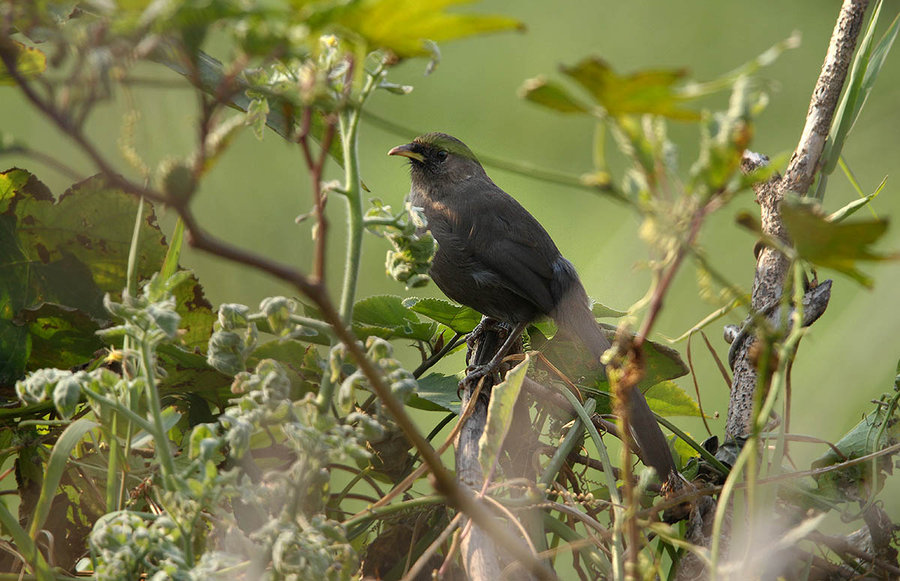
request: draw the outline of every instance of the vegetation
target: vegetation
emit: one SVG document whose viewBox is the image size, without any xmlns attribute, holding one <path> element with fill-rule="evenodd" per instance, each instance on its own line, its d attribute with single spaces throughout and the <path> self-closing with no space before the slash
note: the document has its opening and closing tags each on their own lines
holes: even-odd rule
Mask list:
<svg viewBox="0 0 900 581">
<path fill-rule="evenodd" d="M 793 578 L 891 577 L 899 573 L 894 524 L 878 503 L 898 447 L 898 381 L 860 422 L 806 471 L 786 467 L 787 420 L 790 402 L 790 371 L 800 340 L 826 305 L 830 284 L 817 282 L 818 268 L 842 272 L 841 284 L 871 285 L 864 262 L 895 259 L 872 248 L 888 227 L 885 219 L 847 219 L 881 192 L 881 187 L 829 216 L 821 210 L 830 172 L 842 167 L 841 149 L 879 75 L 900 26 L 896 17 L 881 35 L 874 33 L 883 8 L 879 1 L 868 20 L 812 188 L 787 195 L 780 206 L 787 237 L 780 238 L 748 214 L 738 220 L 787 261 L 779 300 L 762 308 L 715 267 L 699 241 L 704 226 L 740 193 L 776 180 L 788 159 L 741 169 L 768 92 L 753 75 L 797 43 L 793 37 L 713 82 L 691 82 L 682 71 L 650 70 L 624 75 L 594 56 L 523 84 L 522 98 L 597 127 L 593 170 L 580 177 L 523 169 L 540 179 L 573 184 L 628 206 L 641 221 L 640 236 L 654 258 L 647 296 L 627 314 L 596 304 L 597 317 L 620 323 L 608 381 L 584 373 L 582 356 L 544 321 L 528 329 L 529 351 L 494 388 L 478 456 L 486 482 L 459 482 L 444 454 L 478 403 L 460 407 L 459 377 L 434 370 L 440 360 L 462 350 L 480 315 L 443 299 L 417 297 L 436 246 L 416 209 L 369 200 L 359 153 L 359 133 L 369 98 L 379 90 L 404 95 L 412 88 L 390 81 L 391 68 L 407 59 L 424 58 L 430 71 L 441 59 L 437 44 L 521 26 L 513 18 L 447 10 L 462 1 L 381 0 L 247 3 L 236 0 L 150 2 L 2 1 L 1 80 L 77 147 L 97 171 L 56 197 L 33 170 L 13 168 L 0 174 L 0 275 L 0 459 L 8 485 L 0 510 L 3 539 L 0 578 L 65 579 L 84 572 L 100 579 L 288 579 L 415 578 L 418 573 L 480 576 L 462 548 L 481 529 L 498 548 L 499 564 L 511 576 L 603 578 L 687 578 L 691 558 L 710 576 L 781 574 Z M 208 233 L 193 205 L 195 195 L 241 131 L 274 132 L 299 149 L 312 187 L 313 252 L 307 266 L 277 262 Z M 690 331 L 698 334 L 729 310 L 748 316 L 734 335 L 731 365 L 749 351 L 756 392 L 742 432 L 722 443 L 696 441 L 668 417 L 703 415 L 677 379 L 691 372 L 676 350 L 650 339 L 674 277 L 685 262 L 693 262 L 718 309 Z M 190 154 L 150 164 L 122 120 L 121 165 L 91 133 L 92 114 L 125 87 L 140 91 L 140 74 L 165 69 L 196 95 L 196 141 Z M 631 446 L 612 442 L 625 424 L 612 418 L 617 388 L 640 385 L 669 433 L 684 479 L 659 485 L 648 471 L 637 470 Z M 297 296 L 264 298 L 256 308 L 234 303 L 211 306 L 196 275 L 178 266 L 184 244 L 291 284 Z M 386 271 L 403 295 L 359 296 L 362 239 L 370 234 L 387 240 Z M 667 131 L 672 119 L 697 125 L 699 153 L 687 176 L 680 172 Z M 67 175 L 75 174 L 66 159 L 47 159 L 42 147 L 3 134 L 3 151 L 25 153 Z M 855 523 L 869 544 L 820 531 L 823 517 L 832 511 Z M 342 202 L 347 236 L 333 237 L 325 205 Z M 165 206 L 179 215 L 174 231 L 163 235 L 155 213 Z M 740 488 L 748 533 L 738 535 L 732 500 Z M 706 96 L 728 92 L 727 110 L 705 110 Z M 766 531 L 754 528 L 755 516 L 776 512 L 782 517 Z M 328 259 L 343 251 L 339 281 L 328 276 Z M 733 534 L 755 550 L 725 551 Z M 324 180 L 332 162 L 344 172 L 339 183 Z M 442 444 L 434 440 L 448 423 L 458 426 Z M 706 541 L 691 535 L 697 524 L 708 526 Z M 712 514 L 699 514 L 713 495 Z"/>
</svg>

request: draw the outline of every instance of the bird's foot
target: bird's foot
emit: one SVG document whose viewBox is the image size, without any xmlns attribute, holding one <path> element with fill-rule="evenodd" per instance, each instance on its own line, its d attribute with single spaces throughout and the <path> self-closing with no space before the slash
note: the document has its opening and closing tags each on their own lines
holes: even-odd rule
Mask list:
<svg viewBox="0 0 900 581">
<path fill-rule="evenodd" d="M 464 384 L 476 385 L 481 378 L 489 375 L 495 372 L 497 366 L 493 361 L 486 364 L 476 365 L 471 365 L 466 368 L 466 376 L 463 381 Z"/>
<path fill-rule="evenodd" d="M 508 328 L 505 324 L 498 320 L 487 316 L 482 316 L 481 320 L 469 334 L 466 339 L 467 349 L 466 360 L 467 366 L 471 356 L 478 348 L 487 332 L 494 331 L 508 332 Z M 478 366 L 469 366 L 473 368 Z"/>
</svg>

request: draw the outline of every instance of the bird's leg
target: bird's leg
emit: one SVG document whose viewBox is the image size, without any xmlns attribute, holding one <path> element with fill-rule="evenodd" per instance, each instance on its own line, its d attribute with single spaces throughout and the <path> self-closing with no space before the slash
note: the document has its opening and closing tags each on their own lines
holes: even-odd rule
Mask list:
<svg viewBox="0 0 900 581">
<path fill-rule="evenodd" d="M 464 382 L 475 382 L 482 377 L 491 373 L 495 370 L 512 347 L 515 342 L 525 329 L 527 323 L 523 322 L 515 325 L 504 342 L 489 362 L 485 364 L 469 366 Z M 478 325 L 480 328 L 484 321 Z M 483 333 L 483 330 L 478 331 Z"/>
</svg>

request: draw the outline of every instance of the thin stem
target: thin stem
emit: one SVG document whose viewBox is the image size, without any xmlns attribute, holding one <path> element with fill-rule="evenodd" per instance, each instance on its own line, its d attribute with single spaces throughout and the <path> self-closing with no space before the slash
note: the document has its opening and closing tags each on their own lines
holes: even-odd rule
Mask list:
<svg viewBox="0 0 900 581">
<path fill-rule="evenodd" d="M 161 407 L 155 377 L 154 362 L 152 356 L 152 348 L 147 340 L 141 342 L 140 349 L 142 369 L 146 384 L 147 403 L 151 418 L 156 449 L 166 487 L 171 490 L 177 487 L 175 476 L 176 472 L 174 461 L 169 445 L 163 420 Z"/>
<path fill-rule="evenodd" d="M 650 332 L 662 307 L 665 296 L 685 256 L 699 234 L 700 228 L 706 215 L 710 212 L 713 206 L 712 200 L 696 211 L 693 217 L 687 239 L 679 245 L 677 252 L 671 264 L 656 286 L 650 302 L 648 315 L 645 319 L 641 328 L 635 338 L 634 349 L 640 349 Z"/>
</svg>

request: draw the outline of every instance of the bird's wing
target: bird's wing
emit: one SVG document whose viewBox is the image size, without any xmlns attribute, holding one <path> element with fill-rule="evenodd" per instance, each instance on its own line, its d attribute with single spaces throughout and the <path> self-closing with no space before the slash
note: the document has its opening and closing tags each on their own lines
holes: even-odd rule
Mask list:
<svg viewBox="0 0 900 581">
<path fill-rule="evenodd" d="M 551 293 L 551 281 L 554 275 L 553 265 L 560 255 L 551 238 L 538 221 L 510 196 L 492 184 L 487 196 L 483 190 L 479 196 L 468 198 L 480 201 L 472 215 L 477 216 L 468 235 L 471 241 L 470 248 L 474 259 L 490 271 L 494 272 L 508 289 L 533 303 L 542 314 L 549 314 L 554 306 L 554 299 Z M 497 204 L 499 198 L 503 203 Z"/>
</svg>

